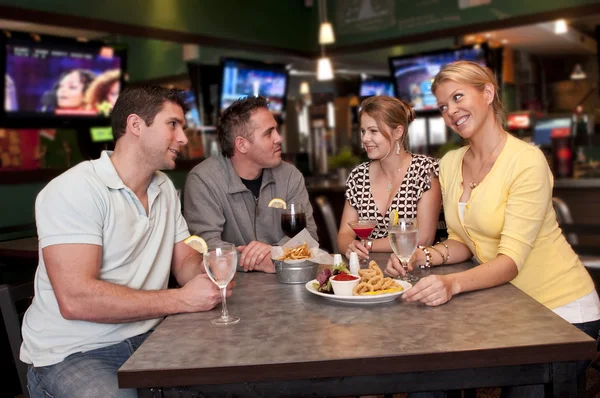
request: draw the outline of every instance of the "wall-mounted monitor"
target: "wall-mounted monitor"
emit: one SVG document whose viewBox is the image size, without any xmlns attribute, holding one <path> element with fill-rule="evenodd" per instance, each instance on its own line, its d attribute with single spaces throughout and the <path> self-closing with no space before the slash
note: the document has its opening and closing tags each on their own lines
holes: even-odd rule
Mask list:
<svg viewBox="0 0 600 398">
<path fill-rule="evenodd" d="M 366 98 L 372 96 L 388 96 L 393 97 L 395 96 L 393 80 L 384 77 L 378 78 L 372 77 L 374 78 L 366 78 L 361 80 L 359 92 L 359 98 Z"/>
<path fill-rule="evenodd" d="M 437 103 L 435 98 L 431 92 L 431 85 L 434 78 L 443 66 L 449 63 L 460 60 L 466 60 L 476 62 L 482 65 L 488 65 L 488 53 L 487 46 L 483 45 L 475 46 L 424 53 L 389 58 L 389 63 L 393 80 L 395 84 L 397 97 L 403 100 L 411 103 L 414 107 L 415 111 L 429 111 L 437 109 Z"/>
<path fill-rule="evenodd" d="M 80 42 L 74 39 L 15 32 L 3 32 L 0 36 L 0 72 L 5 78 L 0 80 L 5 94 L 3 103 L 0 109 L 1 115 L 0 119 L 3 126 L 17 128 L 88 127 L 108 124 L 110 112 L 118 96 L 123 85 L 126 67 L 126 49 L 107 45 L 102 42 Z"/>
<path fill-rule="evenodd" d="M 187 127 L 194 129 L 198 129 L 202 126 L 201 119 L 199 111 L 198 102 L 195 94 L 193 90 L 185 90 L 182 94 L 184 97 L 185 102 L 189 109 L 189 110 L 185 115 Z"/>
<path fill-rule="evenodd" d="M 250 96 L 263 96 L 267 98 L 269 102 L 269 109 L 276 115 L 281 115 L 284 109 L 288 83 L 288 73 L 284 64 L 271 64 L 262 62 L 236 59 L 222 59 L 222 74 L 220 104 L 220 113 L 231 105 L 236 100 Z"/>
</svg>

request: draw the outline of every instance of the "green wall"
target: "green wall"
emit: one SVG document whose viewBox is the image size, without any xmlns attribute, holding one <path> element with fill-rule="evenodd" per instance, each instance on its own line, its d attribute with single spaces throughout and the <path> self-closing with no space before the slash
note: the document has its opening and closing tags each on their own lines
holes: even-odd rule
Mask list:
<svg viewBox="0 0 600 398">
<path fill-rule="evenodd" d="M 377 2 L 364 2 L 371 4 L 371 8 L 360 8 L 361 2 L 353 0 L 342 1 L 328 0 L 328 18 L 333 22 L 336 35 L 336 41 L 335 46 L 343 46 L 393 38 L 457 27 L 506 19 L 511 17 L 522 16 L 584 5 L 600 3 L 596 0 L 491 0 L 490 4 L 459 9 L 459 4 L 473 2 L 473 0 L 381 0 Z"/>
<path fill-rule="evenodd" d="M 298 50 L 309 50 L 314 48 L 318 20 L 316 7 L 310 8 L 304 7 L 303 1 L 279 0 L 244 1 L 234 0 L 117 0 L 91 1 L 71 0 L 0 0 L 0 5 L 3 5 L 110 21 L 127 24 L 237 40 L 245 42 Z"/>
</svg>

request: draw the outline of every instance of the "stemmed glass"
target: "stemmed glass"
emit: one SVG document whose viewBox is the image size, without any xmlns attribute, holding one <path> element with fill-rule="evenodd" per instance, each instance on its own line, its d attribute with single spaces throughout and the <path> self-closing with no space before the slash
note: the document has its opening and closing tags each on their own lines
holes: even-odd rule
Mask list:
<svg viewBox="0 0 600 398">
<path fill-rule="evenodd" d="M 221 317 L 212 320 L 212 324 L 223 325 L 233 324 L 240 321 L 240 317 L 233 317 L 229 315 L 226 303 L 226 287 L 233 278 L 235 274 L 237 265 L 237 249 L 233 244 L 225 243 L 221 243 L 206 255 L 204 257 L 204 265 L 209 278 L 219 287 L 222 300 L 222 312 Z"/>
<path fill-rule="evenodd" d="M 366 219 L 362 218 L 354 222 L 353 220 L 347 224 L 352 228 L 355 233 L 360 239 L 363 246 L 367 249 L 367 241 L 371 233 L 377 225 L 377 221 L 374 219 Z M 360 263 L 362 265 L 368 264 L 369 258 L 365 259 L 361 258 Z"/>
<path fill-rule="evenodd" d="M 281 220 L 281 226 L 284 233 L 288 237 L 292 238 L 306 227 L 306 216 L 302 204 L 298 203 L 288 203 L 286 209 L 282 209 Z"/>
<path fill-rule="evenodd" d="M 402 280 L 412 283 L 418 282 L 418 278 L 408 272 L 408 263 L 411 257 L 417 248 L 418 236 L 417 220 L 414 218 L 403 218 L 398 220 L 397 225 L 388 227 L 388 237 L 393 251 L 400 262 L 406 273 Z"/>
</svg>

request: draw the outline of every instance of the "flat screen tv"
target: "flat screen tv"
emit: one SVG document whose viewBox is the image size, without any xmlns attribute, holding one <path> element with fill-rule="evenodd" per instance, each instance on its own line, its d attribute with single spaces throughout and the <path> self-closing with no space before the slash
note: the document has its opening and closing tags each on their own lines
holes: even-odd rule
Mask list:
<svg viewBox="0 0 600 398">
<path fill-rule="evenodd" d="M 23 128 L 85 127 L 109 125 L 109 115 L 123 85 L 126 67 L 126 49 L 107 45 L 102 42 L 81 42 L 74 39 L 14 32 L 4 32 L 0 37 L 0 71 L 4 76 L 2 82 L 5 95 L 1 108 L 1 123 L 4 127 Z"/>
<path fill-rule="evenodd" d="M 386 96 L 395 97 L 394 86 L 392 79 L 386 78 L 367 78 L 365 79 L 361 79 L 361 82 L 359 92 L 359 97 L 362 99 L 372 96 Z"/>
<path fill-rule="evenodd" d="M 482 65 L 488 65 L 488 53 L 487 46 L 481 45 L 476 47 L 475 46 L 395 57 L 389 58 L 389 63 L 393 79 L 395 83 L 397 97 L 403 100 L 410 102 L 414 107 L 415 111 L 428 111 L 437 109 L 436 100 L 431 91 L 431 85 L 434 78 L 443 66 L 449 63 L 460 60 L 466 60 L 476 62 Z"/>
<path fill-rule="evenodd" d="M 189 108 L 189 111 L 185 114 L 186 122 L 188 128 L 197 129 L 201 128 L 201 119 L 199 111 L 198 103 L 195 94 L 193 90 L 185 90 L 182 94 L 184 98 L 185 102 Z"/>
<path fill-rule="evenodd" d="M 284 109 L 288 83 L 288 73 L 284 64 L 272 64 L 254 61 L 235 59 L 222 59 L 222 73 L 220 103 L 220 113 L 231 105 L 236 100 L 250 96 L 263 96 L 267 98 L 269 102 L 269 108 L 274 115 L 281 115 Z"/>
</svg>

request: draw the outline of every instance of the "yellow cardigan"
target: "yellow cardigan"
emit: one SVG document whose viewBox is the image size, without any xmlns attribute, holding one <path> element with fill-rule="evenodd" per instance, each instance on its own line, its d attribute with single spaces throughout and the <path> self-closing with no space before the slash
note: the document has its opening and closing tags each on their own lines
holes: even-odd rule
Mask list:
<svg viewBox="0 0 600 398">
<path fill-rule="evenodd" d="M 587 295 L 594 290 L 594 284 L 587 271 L 564 237 L 557 223 L 552 201 L 553 177 L 543 153 L 534 146 L 509 135 L 505 145 L 492 168 L 481 183 L 473 190 L 464 210 L 464 224 L 459 218 L 458 205 L 462 192 L 462 161 L 468 146 L 447 153 L 440 161 L 440 182 L 442 191 L 444 212 L 450 239 L 465 243 L 480 263 L 488 262 L 501 254 L 509 256 L 517 265 L 518 275 L 511 283 L 552 310 Z"/>
</svg>

